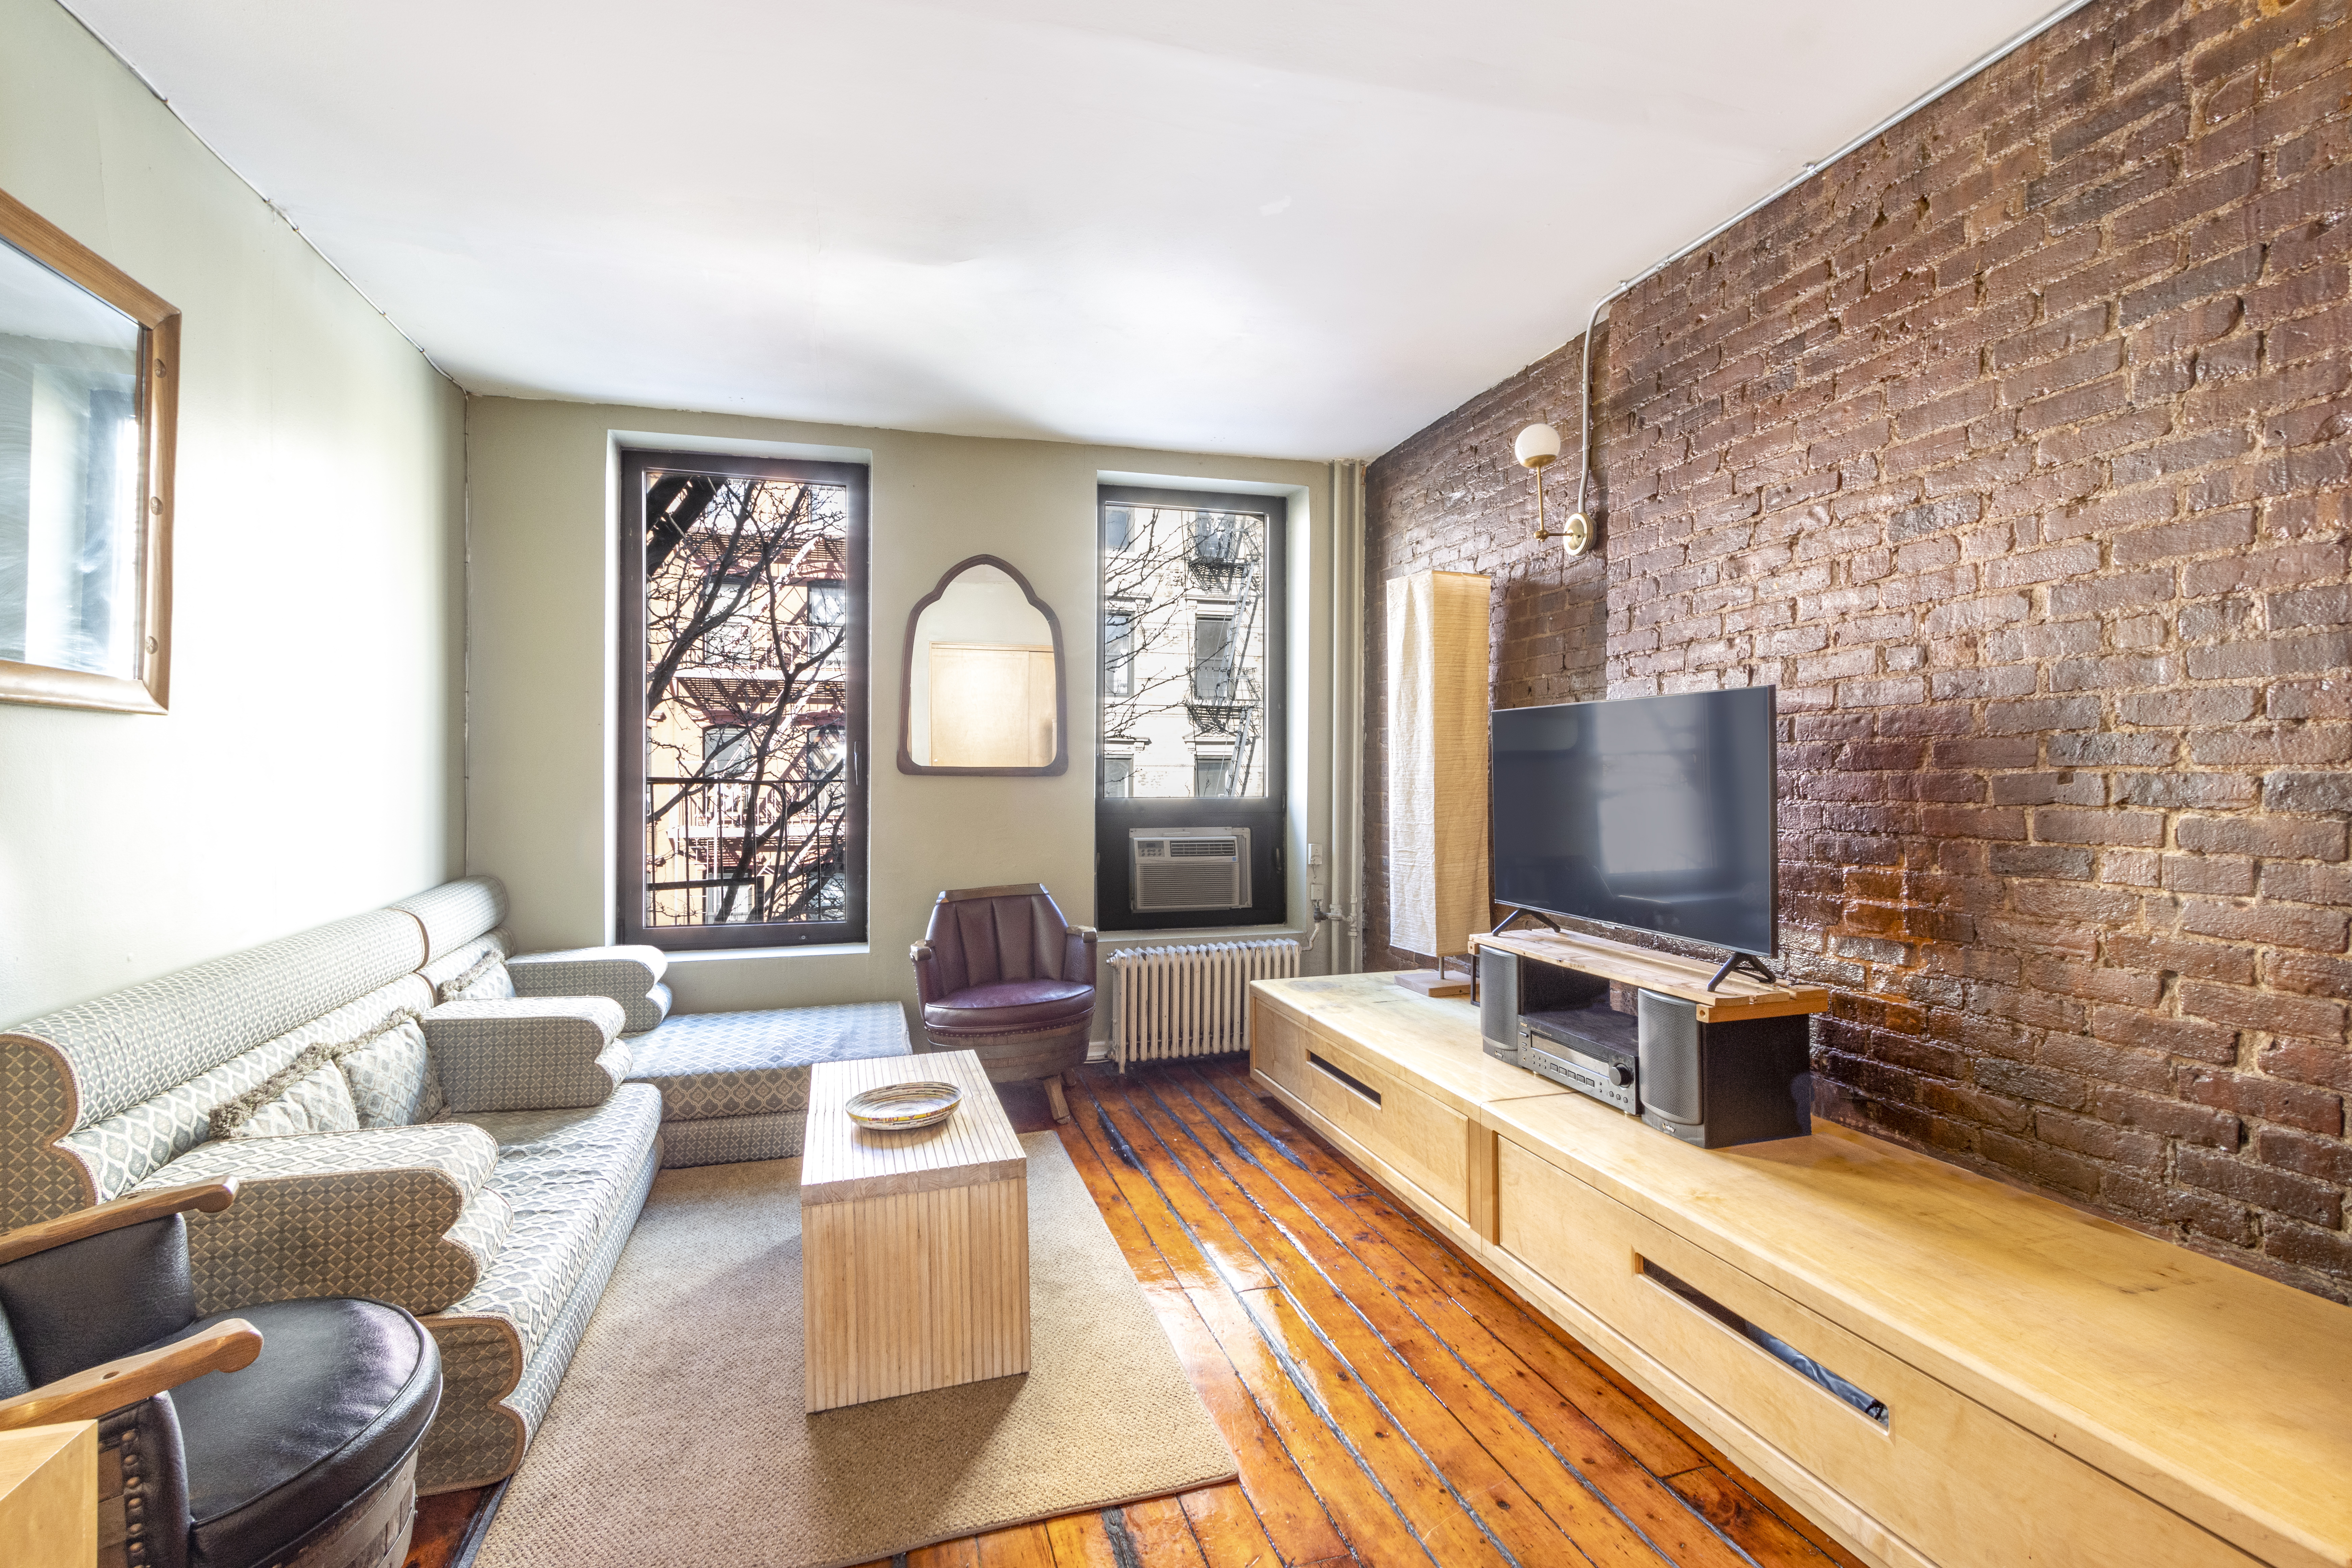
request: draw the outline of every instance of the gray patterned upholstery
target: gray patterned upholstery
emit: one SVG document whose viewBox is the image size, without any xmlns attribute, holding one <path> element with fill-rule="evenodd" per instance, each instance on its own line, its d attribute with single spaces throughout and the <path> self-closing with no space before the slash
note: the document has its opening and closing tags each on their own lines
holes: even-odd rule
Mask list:
<svg viewBox="0 0 2352 1568">
<path fill-rule="evenodd" d="M 668 1013 L 668 989 L 659 984 L 667 965 L 667 953 L 647 945 L 619 945 L 536 953 L 508 958 L 507 970 L 519 996 L 605 996 L 624 1005 L 625 1016 L 622 1033 L 634 1036 L 657 1027 Z"/>
<path fill-rule="evenodd" d="M 457 977 L 436 988 L 440 1002 L 513 1000 L 520 994 L 503 960 L 494 953 L 486 954 Z"/>
<path fill-rule="evenodd" d="M 33 1089 L 24 1100 L 10 1092 L 10 1062 L 26 1063 L 38 1055 L 39 1043 L 20 1036 L 0 1037 L 0 1228 L 32 1223 L 79 1206 L 116 1198 L 165 1163 L 208 1138 L 210 1111 L 259 1086 L 311 1045 L 349 1039 L 369 1033 L 398 1015 L 430 1003 L 428 989 L 413 976 L 404 976 L 234 1057 L 141 1104 L 62 1137 L 44 1139 L 37 1131 L 45 1102 L 65 1116 L 63 1096 L 46 1100 L 36 1086 L 17 1079 L 16 1088 Z M 25 1041 L 25 1049 L 12 1056 L 11 1040 Z"/>
<path fill-rule="evenodd" d="M 642 1087 L 624 1086 L 601 1106 L 586 1110 L 486 1113 L 463 1119 L 494 1135 L 502 1150 L 489 1189 L 509 1200 L 515 1216 L 498 1258 L 471 1293 L 426 1321 L 444 1354 L 445 1402 L 420 1458 L 419 1489 L 435 1492 L 486 1484 L 511 1471 L 540 1418 L 640 1206 L 658 1157 L 659 1098 Z"/>
<path fill-rule="evenodd" d="M 419 970 L 419 974 L 432 984 L 436 1001 L 455 1000 L 446 993 L 447 989 L 485 958 L 505 958 L 510 951 L 510 941 L 504 930 L 496 930 L 472 939 L 437 957 Z"/>
<path fill-rule="evenodd" d="M 807 1111 L 802 1110 L 664 1122 L 662 1138 L 663 1165 L 668 1168 L 798 1157 L 803 1152 Z"/>
<path fill-rule="evenodd" d="M 241 1188 L 236 1201 L 218 1215 L 191 1215 L 187 1233 L 200 1311 L 211 1312 L 258 1301 L 343 1295 L 389 1300 L 418 1312 L 436 1311 L 472 1289 L 499 1251 L 510 1220 L 505 1198 L 488 1189 L 500 1153 L 494 1139 L 477 1127 L 440 1124 L 206 1142 L 155 1173 L 142 1186 L 156 1189 L 237 1177 Z"/>
<path fill-rule="evenodd" d="M 620 1005 L 601 996 L 445 1003 L 425 1015 L 423 1023 L 446 1102 L 452 1110 L 466 1112 L 593 1107 L 603 1102 L 629 1072 L 633 1054 L 630 1045 L 616 1038 L 624 1016 Z"/>
<path fill-rule="evenodd" d="M 219 1128 L 220 1135 L 234 1140 L 361 1130 L 360 1115 L 348 1081 L 339 1066 L 331 1062 L 320 1062 L 305 1074 L 284 1086 L 276 1096 L 257 1106 L 232 1124 Z M 258 1092 L 266 1092 L 270 1085 L 266 1082 Z"/>
<path fill-rule="evenodd" d="M 671 1018 L 651 1033 L 630 1040 L 634 1060 L 628 1080 L 653 1084 L 662 1094 L 665 1121 L 672 1121 L 806 1110 L 809 1068 L 817 1062 L 908 1055 L 910 1047 L 902 1007 L 897 1003 L 869 1003 L 757 1011 L 686 1015 Z"/>
<path fill-rule="evenodd" d="M 409 1016 L 341 1058 L 340 1065 L 348 1079 L 362 1127 L 394 1127 L 435 1120 L 443 1109 L 443 1098 L 418 1017 Z"/>
<path fill-rule="evenodd" d="M 419 964 L 436 960 L 499 925 L 509 907 L 506 891 L 498 878 L 483 875 L 446 883 L 393 904 L 390 909 L 412 916 L 427 946 Z"/>
<path fill-rule="evenodd" d="M 169 1112 L 121 1131 L 117 1148 L 66 1149 L 64 1138 L 142 1109 L 216 1068 L 400 978 L 422 962 L 423 940 L 414 920 L 387 910 L 339 921 L 134 985 L 16 1026 L 0 1037 L 0 1226 L 27 1224 L 114 1195 L 169 1155 L 177 1121 Z M 222 1100 L 253 1087 L 291 1058 L 298 1047 L 284 1052 Z M 197 1106 L 199 1123 L 217 1100 Z"/>
<path fill-rule="evenodd" d="M 658 1140 L 646 1149 L 624 1199 L 608 1221 L 581 1279 L 548 1329 L 508 1402 L 521 1415 L 527 1431 L 534 1435 L 620 1256 L 663 1160 Z"/>
<path fill-rule="evenodd" d="M 907 1055 L 911 1051 L 902 1010 L 895 1002 L 679 1016 L 629 1041 L 635 1060 L 628 1079 L 657 1088 L 663 1101 L 665 1165 L 673 1167 L 796 1156 L 802 1150 L 811 1068 L 815 1062 Z"/>
</svg>

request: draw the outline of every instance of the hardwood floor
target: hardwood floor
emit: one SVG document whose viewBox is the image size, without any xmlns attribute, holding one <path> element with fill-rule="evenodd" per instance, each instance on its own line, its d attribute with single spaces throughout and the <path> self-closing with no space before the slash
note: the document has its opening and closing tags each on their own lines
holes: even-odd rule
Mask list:
<svg viewBox="0 0 2352 1568">
<path fill-rule="evenodd" d="M 1255 1089 L 1240 1058 L 1145 1068 L 1125 1082 L 1106 1068 L 1087 1069 L 1060 1136 L 1239 1463 L 1239 1482 L 957 1541 L 902 1554 L 904 1568 L 1300 1568 L 1354 1563 L 1375 1568 L 1591 1563 L 1596 1568 L 1789 1568 L 1860 1565 L 1644 1396 L 1629 1388 Z M 478 1494 L 427 1500 L 408 1568 L 446 1568 Z M 1002 1086 L 1003 1099 L 1024 1131 L 1053 1126 L 1032 1086 Z"/>
</svg>

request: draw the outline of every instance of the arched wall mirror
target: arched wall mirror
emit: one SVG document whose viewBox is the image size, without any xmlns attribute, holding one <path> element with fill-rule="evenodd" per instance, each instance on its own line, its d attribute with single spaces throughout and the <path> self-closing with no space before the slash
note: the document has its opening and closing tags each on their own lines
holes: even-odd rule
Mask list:
<svg viewBox="0 0 2352 1568">
<path fill-rule="evenodd" d="M 898 764 L 903 773 L 966 775 L 1049 775 L 1066 772 L 1068 752 L 1064 652 L 1058 620 L 1018 570 L 998 557 L 979 554 L 952 567 L 910 613 L 902 679 L 901 730 Z"/>
</svg>

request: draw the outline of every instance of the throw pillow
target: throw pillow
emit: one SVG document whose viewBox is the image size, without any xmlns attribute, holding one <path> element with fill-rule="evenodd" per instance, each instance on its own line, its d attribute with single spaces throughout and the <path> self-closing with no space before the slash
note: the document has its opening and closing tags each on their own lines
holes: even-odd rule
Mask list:
<svg viewBox="0 0 2352 1568">
<path fill-rule="evenodd" d="M 359 1130 L 359 1116 L 344 1076 L 330 1056 L 331 1047 L 322 1045 L 307 1047 L 287 1067 L 246 1095 L 215 1109 L 210 1117 L 210 1131 L 215 1138 L 242 1139 Z"/>
<path fill-rule="evenodd" d="M 500 954 L 493 951 L 485 954 L 458 976 L 443 984 L 439 990 L 439 1000 L 444 1003 L 465 1001 L 475 1002 L 513 999 L 517 994 Z"/>
<path fill-rule="evenodd" d="M 439 1083 L 416 1015 L 404 1013 L 373 1036 L 339 1048 L 333 1055 L 347 1080 L 361 1128 L 404 1126 L 432 1120 L 443 1109 Z"/>
</svg>

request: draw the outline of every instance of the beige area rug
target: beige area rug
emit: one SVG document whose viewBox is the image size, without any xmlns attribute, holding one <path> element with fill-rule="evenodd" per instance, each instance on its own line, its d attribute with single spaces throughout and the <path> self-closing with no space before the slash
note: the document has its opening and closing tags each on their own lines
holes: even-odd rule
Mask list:
<svg viewBox="0 0 2352 1568">
<path fill-rule="evenodd" d="M 921 1545 L 1066 1512 L 1101 1508 L 1232 1479 L 1234 1460 L 1057 1138 L 1042 1132 L 1023 1137 L 1030 1157 L 1032 1373 L 809 1415 L 803 1411 L 798 1159 L 663 1171 L 537 1437 L 493 1520 L 476 1568 L 804 1568 L 863 1563 Z"/>
</svg>

